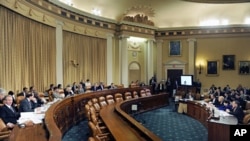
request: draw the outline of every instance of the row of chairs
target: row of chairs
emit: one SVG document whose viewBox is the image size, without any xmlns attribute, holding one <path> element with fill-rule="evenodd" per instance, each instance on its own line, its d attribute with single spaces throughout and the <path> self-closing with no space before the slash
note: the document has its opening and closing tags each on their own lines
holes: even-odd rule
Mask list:
<svg viewBox="0 0 250 141">
<path fill-rule="evenodd" d="M 99 111 L 106 106 L 112 104 L 135 98 L 150 96 L 152 94 L 151 93 L 150 89 L 142 89 L 139 93 L 139 95 L 136 91 L 130 92 L 125 92 L 124 94 L 118 93 L 111 95 L 102 96 L 90 99 L 85 106 L 85 110 L 86 116 L 88 120 L 88 125 L 91 131 L 91 135 L 88 140 L 89 141 L 108 141 L 113 140 L 113 138 L 104 123 L 99 116 Z"/>
</svg>

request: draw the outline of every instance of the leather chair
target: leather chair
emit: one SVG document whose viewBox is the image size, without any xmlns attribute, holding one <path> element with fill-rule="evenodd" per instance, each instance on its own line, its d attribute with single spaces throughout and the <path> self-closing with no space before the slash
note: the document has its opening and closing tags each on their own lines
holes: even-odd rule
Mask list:
<svg viewBox="0 0 250 141">
<path fill-rule="evenodd" d="M 114 95 L 107 95 L 106 98 L 107 103 L 110 104 L 114 104 L 115 102 L 113 96 Z"/>
<path fill-rule="evenodd" d="M 146 97 L 147 96 L 145 90 L 141 90 L 140 93 L 140 97 Z"/>
<path fill-rule="evenodd" d="M 0 140 L 3 141 L 7 141 L 9 138 L 11 132 L 7 127 L 6 125 L 0 117 Z"/>
<path fill-rule="evenodd" d="M 250 114 L 246 114 L 243 119 L 243 124 L 248 125 L 250 125 Z"/>
<path fill-rule="evenodd" d="M 95 109 L 95 110 L 99 112 L 101 108 L 101 106 L 100 106 L 97 98 L 92 98 L 93 106 Z"/>
<path fill-rule="evenodd" d="M 88 125 L 91 130 L 93 138 L 94 137 L 99 137 L 103 139 L 100 141 L 109 141 L 110 139 L 110 134 L 107 130 L 103 130 L 98 127 L 100 126 L 96 126 L 91 120 L 90 122 L 89 120 Z"/>
<path fill-rule="evenodd" d="M 108 105 L 104 96 L 100 96 L 99 99 L 99 103 L 101 107 L 104 107 Z"/>
<path fill-rule="evenodd" d="M 138 93 L 135 91 L 133 91 L 133 98 L 139 98 Z"/>
<path fill-rule="evenodd" d="M 123 100 L 123 95 L 120 93 L 116 93 L 115 96 L 115 101 L 118 102 L 122 102 Z"/>
<path fill-rule="evenodd" d="M 131 92 L 125 92 L 125 98 L 126 100 L 131 99 L 132 99 L 132 95 Z"/>
</svg>

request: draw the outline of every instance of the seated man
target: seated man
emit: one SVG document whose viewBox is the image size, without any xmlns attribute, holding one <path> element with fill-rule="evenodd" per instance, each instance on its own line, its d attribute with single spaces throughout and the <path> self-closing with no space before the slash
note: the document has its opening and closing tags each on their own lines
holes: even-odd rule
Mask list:
<svg viewBox="0 0 250 141">
<path fill-rule="evenodd" d="M 116 89 L 117 87 L 113 84 L 115 83 L 111 83 L 108 87 L 108 89 Z"/>
<path fill-rule="evenodd" d="M 34 109 L 38 107 L 37 105 L 37 101 L 32 94 L 27 94 L 25 99 L 22 100 L 20 104 L 19 111 L 22 112 L 34 112 Z"/>
<path fill-rule="evenodd" d="M 244 114 L 244 113 L 241 107 L 240 108 L 240 104 L 239 101 L 235 100 L 232 102 L 232 109 L 231 110 L 227 109 L 226 108 L 226 112 L 227 112 L 232 115 L 233 115 L 238 119 L 238 123 L 242 123 L 243 122 Z"/>
<path fill-rule="evenodd" d="M 7 95 L 4 99 L 4 104 L 5 102 L 4 106 L 1 107 L 0 112 L 0 116 L 7 126 L 9 128 L 13 128 L 15 124 L 16 124 L 18 119 L 19 119 L 20 115 L 15 109 L 12 105 L 13 101 L 13 99 L 11 95 Z"/>
<path fill-rule="evenodd" d="M 61 99 L 65 97 L 65 95 L 60 93 L 60 89 L 59 91 L 58 87 L 54 87 L 53 90 L 53 94 L 52 94 L 54 99 L 55 98 Z"/>
</svg>

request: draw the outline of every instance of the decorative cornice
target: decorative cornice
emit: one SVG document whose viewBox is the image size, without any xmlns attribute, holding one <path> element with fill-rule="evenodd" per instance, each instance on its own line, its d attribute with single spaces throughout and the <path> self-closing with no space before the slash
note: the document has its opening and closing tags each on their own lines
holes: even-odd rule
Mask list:
<svg viewBox="0 0 250 141">
<path fill-rule="evenodd" d="M 182 0 L 185 1 L 193 2 L 204 3 L 239 3 L 250 2 L 250 0 Z"/>
</svg>

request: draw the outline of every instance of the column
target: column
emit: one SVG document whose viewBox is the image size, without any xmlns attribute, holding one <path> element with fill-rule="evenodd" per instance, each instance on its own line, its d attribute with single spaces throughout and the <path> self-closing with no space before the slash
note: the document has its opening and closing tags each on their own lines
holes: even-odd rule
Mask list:
<svg viewBox="0 0 250 141">
<path fill-rule="evenodd" d="M 121 38 L 121 83 L 125 86 L 123 87 L 128 87 L 129 84 L 128 79 L 128 58 L 127 39 L 130 36 L 122 35 Z"/>
<path fill-rule="evenodd" d="M 188 60 L 189 64 L 188 67 L 189 65 L 189 74 L 194 75 L 195 71 L 195 45 L 196 39 L 192 38 L 187 40 L 188 41 L 189 51 L 189 56 Z"/>
<path fill-rule="evenodd" d="M 63 27 L 64 23 L 60 21 L 56 21 L 56 84 L 62 84 L 63 86 Z"/>
<path fill-rule="evenodd" d="M 113 46 L 113 34 L 109 34 L 105 35 L 107 36 L 107 85 L 111 84 L 113 81 L 113 62 L 114 64 L 113 59 L 113 48 L 112 50 Z"/>
<path fill-rule="evenodd" d="M 157 53 L 157 68 L 156 66 L 157 74 L 157 78 L 158 82 L 162 80 L 163 80 L 162 75 L 162 70 L 163 68 L 162 63 L 163 65 L 162 60 L 162 46 L 163 40 L 157 40 L 156 43 L 157 51 L 156 55 Z"/>
<path fill-rule="evenodd" d="M 146 69 L 144 70 L 147 70 L 147 78 L 146 76 L 147 83 L 149 83 L 149 79 L 150 80 L 153 75 L 154 77 L 154 65 L 153 61 L 154 63 L 153 48 L 153 39 L 149 39 L 147 43 L 147 56 L 146 54 L 147 58 Z"/>
</svg>

